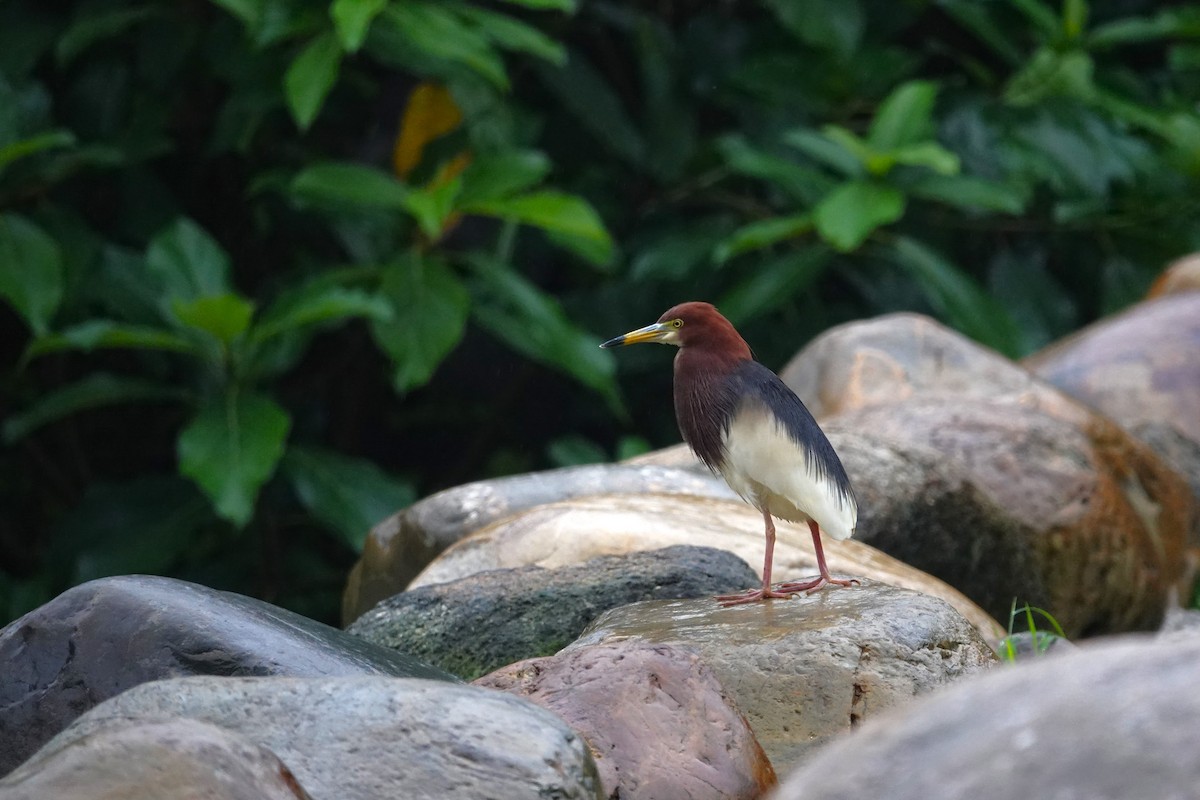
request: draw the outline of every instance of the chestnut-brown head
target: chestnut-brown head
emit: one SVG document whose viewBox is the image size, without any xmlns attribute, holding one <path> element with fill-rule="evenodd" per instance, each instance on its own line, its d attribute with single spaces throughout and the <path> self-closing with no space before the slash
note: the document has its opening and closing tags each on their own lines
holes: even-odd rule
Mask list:
<svg viewBox="0 0 1200 800">
<path fill-rule="evenodd" d="M 703 351 L 729 359 L 735 360 L 752 358 L 750 348 L 728 320 L 711 304 L 703 302 L 686 302 L 677 305 L 666 311 L 655 323 L 622 335 L 603 343 L 601 347 L 607 348 L 647 342 L 669 344 L 695 351 Z"/>
</svg>

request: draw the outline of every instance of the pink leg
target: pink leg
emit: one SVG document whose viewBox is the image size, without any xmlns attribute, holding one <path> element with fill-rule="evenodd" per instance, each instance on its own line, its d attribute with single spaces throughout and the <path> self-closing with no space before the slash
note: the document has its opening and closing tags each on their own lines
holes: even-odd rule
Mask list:
<svg viewBox="0 0 1200 800">
<path fill-rule="evenodd" d="M 797 581 L 780 584 L 778 591 L 784 593 L 806 592 L 810 594 L 830 585 L 847 586 L 858 585 L 859 581 L 855 579 L 841 579 L 833 578 L 830 574 L 825 559 L 818 524 L 810 519 L 809 526 L 813 538 L 815 554 L 817 558 L 819 573 L 818 577 L 809 581 Z"/>
<path fill-rule="evenodd" d="M 771 580 L 773 557 L 773 552 L 776 536 L 774 523 L 770 514 L 764 510 L 765 532 L 766 540 L 762 587 L 747 590 L 741 593 L 730 595 L 723 595 L 716 598 L 723 607 L 749 603 L 770 598 L 786 599 L 791 595 L 787 592 L 776 591 L 771 588 Z"/>
</svg>

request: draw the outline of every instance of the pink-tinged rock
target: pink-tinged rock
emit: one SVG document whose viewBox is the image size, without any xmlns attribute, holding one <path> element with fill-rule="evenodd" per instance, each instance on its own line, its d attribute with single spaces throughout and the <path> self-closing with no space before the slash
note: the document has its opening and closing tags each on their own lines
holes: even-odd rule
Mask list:
<svg viewBox="0 0 1200 800">
<path fill-rule="evenodd" d="M 554 656 L 518 662 L 476 680 L 474 684 L 513 693 L 554 712 L 585 738 L 599 772 L 606 796 L 612 800 L 687 798 L 691 800 L 752 800 L 776 783 L 774 771 L 748 724 L 713 674 L 695 652 L 670 645 L 627 640 L 608 645 L 587 646 Z"/>
</svg>

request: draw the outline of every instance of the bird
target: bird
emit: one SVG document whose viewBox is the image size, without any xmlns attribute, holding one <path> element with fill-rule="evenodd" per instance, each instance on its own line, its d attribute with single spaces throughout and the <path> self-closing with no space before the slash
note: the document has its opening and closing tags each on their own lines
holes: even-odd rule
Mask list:
<svg viewBox="0 0 1200 800">
<path fill-rule="evenodd" d="M 859 585 L 859 580 L 834 578 L 827 568 L 820 533 L 842 541 L 854 535 L 857 522 L 857 502 L 850 480 L 834 448 L 805 405 L 775 373 L 755 359 L 750 347 L 729 321 L 709 302 L 685 302 L 668 309 L 656 322 L 601 343 L 605 349 L 642 343 L 660 343 L 680 348 L 674 359 L 673 397 L 677 422 L 682 437 L 699 459 L 763 515 L 766 541 L 761 586 L 716 598 L 722 606 L 747 604 L 762 600 L 790 598 L 801 592 L 812 593 L 830 586 Z M 772 584 L 773 550 L 776 536 L 774 518 L 809 524 L 820 575 L 812 579 Z"/>
</svg>

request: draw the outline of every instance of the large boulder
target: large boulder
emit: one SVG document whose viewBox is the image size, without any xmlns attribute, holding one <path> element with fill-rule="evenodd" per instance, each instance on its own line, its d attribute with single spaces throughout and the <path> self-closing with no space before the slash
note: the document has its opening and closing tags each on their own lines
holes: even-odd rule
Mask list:
<svg viewBox="0 0 1200 800">
<path fill-rule="evenodd" d="M 570 643 L 604 610 L 642 600 L 694 598 L 738 591 L 756 580 L 755 572 L 735 555 L 723 550 L 691 546 L 677 546 L 659 550 L 596 558 L 582 564 L 551 569 L 532 566 L 481 572 L 448 582 L 423 586 L 387 599 L 349 625 L 347 632 L 415 657 L 469 680 L 508 664 L 527 658 L 551 655 Z"/>
<path fill-rule="evenodd" d="M 393 797 L 438 800 L 483 800 L 487 798 L 550 797 L 566 800 L 602 797 L 594 765 L 581 739 L 557 716 L 517 697 L 477 687 L 429 680 L 374 677 L 316 678 L 229 678 L 195 677 L 145 683 L 110 699 L 78 719 L 48 746 L 58 749 L 119 721 L 187 718 L 220 726 L 271 750 L 289 767 L 299 783 L 317 800 L 376 800 Z"/>
<path fill-rule="evenodd" d="M 519 662 L 480 678 L 475 684 L 510 692 L 553 711 L 584 737 L 596 763 L 609 800 L 629 800 L 678 797 L 693 800 L 752 800 L 774 785 L 776 774 L 746 721 L 713 674 L 696 653 L 668 645 L 629 639 L 608 644 L 580 647 L 559 655 Z"/>
<path fill-rule="evenodd" d="M 0 630 L 0 775 L 8 772 L 82 713 L 110 697 L 146 681 L 189 675 L 284 675 L 310 677 L 341 675 L 415 676 L 453 680 L 451 676 L 398 653 L 260 601 L 169 578 L 134 576 L 100 579 L 77 586 Z"/>
<path fill-rule="evenodd" d="M 857 538 L 954 585 L 993 616 L 1005 620 L 1014 601 L 1049 609 L 1071 638 L 1119 631 L 1156 629 L 1167 608 L 1187 594 L 1191 579 L 1188 540 L 1197 518 L 1197 505 L 1183 481 L 1140 443 L 1103 420 L 1084 430 L 1034 406 L 1008 400 L 917 396 L 897 405 L 871 407 L 829 418 L 826 427 L 856 487 L 861 507 Z"/>
<path fill-rule="evenodd" d="M 164 800 L 168 798 L 203 798 L 207 800 L 311 800 L 291 772 L 271 751 L 223 728 L 185 718 L 159 721 L 118 721 L 95 729 L 90 735 L 46 748 L 0 782 L 0 800 Z"/>
<path fill-rule="evenodd" d="M 1200 487 L 1200 386 L 1200 292 L 1188 291 L 1137 304 L 1122 313 L 1099 321 L 1025 359 L 1023 363 L 1037 375 L 1107 415 L 1131 432 L 1160 448 L 1160 454 L 1188 476 L 1193 487 Z M 1171 440 L 1182 436 L 1192 447 Z"/>
<path fill-rule="evenodd" d="M 759 571 L 762 565 L 765 543 L 761 513 L 739 500 L 647 494 L 587 497 L 539 506 L 496 522 L 449 547 L 414 580 L 413 587 L 446 582 L 484 571 L 533 565 L 549 568 L 582 563 L 600 556 L 658 549 L 684 543 L 728 550 Z M 942 597 L 980 629 L 983 637 L 996 641 L 1002 633 L 995 620 L 950 586 L 861 542 L 824 539 L 824 549 L 830 569 L 838 574 L 868 578 Z M 816 573 L 816 560 L 808 527 L 782 521 L 777 523 L 773 578 L 778 581 L 802 579 Z"/>
<path fill-rule="evenodd" d="M 416 575 L 444 549 L 470 533 L 504 517 L 541 504 L 596 494 L 657 493 L 733 497 L 732 492 L 712 474 L 699 474 L 651 465 L 585 465 L 474 482 L 435 493 L 375 525 L 365 542 L 362 556 L 351 572 L 343 598 L 343 624 L 348 624 L 375 604 L 403 590 Z"/>
<path fill-rule="evenodd" d="M 1156 627 L 1166 607 L 1187 593 L 1200 523 L 1200 512 L 1187 484 L 1169 463 L 1115 423 L 1016 364 L 923 316 L 899 314 L 838 327 L 816 338 L 780 374 L 820 417 L 859 494 L 861 516 L 857 537 L 956 586 L 992 614 L 1004 618 L 1014 599 L 1050 609 L 1073 636 Z"/>
<path fill-rule="evenodd" d="M 1159 641 L 1132 636 L 1104 643 L 1097 642 L 1047 658 L 1037 658 L 975 677 L 911 704 L 900 712 L 878 717 L 855 732 L 813 752 L 771 796 L 772 800 L 837 800 L 886 797 L 895 800 L 1007 800 L 1013 797 L 1062 798 L 1195 798 L 1200 784 L 1200 761 L 1196 757 L 1196 721 L 1200 715 L 1200 636 L 1182 634 Z"/>
<path fill-rule="evenodd" d="M 912 698 L 994 664 L 996 655 L 971 624 L 939 598 L 866 580 L 862 586 L 827 590 L 811 596 L 724 608 L 703 600 L 651 601 L 606 611 L 562 657 L 585 647 L 634 639 L 696 650 L 743 713 L 778 773 L 787 774 L 816 744 L 866 723 L 882 711 L 909 703 Z"/>
</svg>

